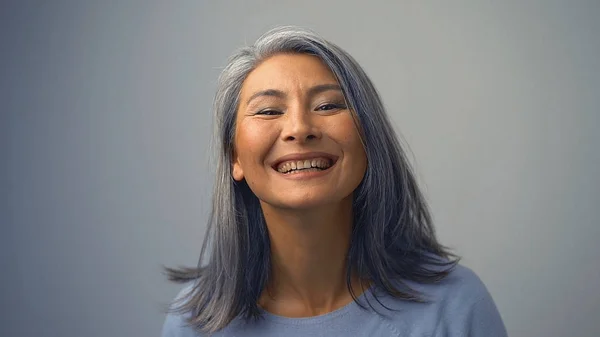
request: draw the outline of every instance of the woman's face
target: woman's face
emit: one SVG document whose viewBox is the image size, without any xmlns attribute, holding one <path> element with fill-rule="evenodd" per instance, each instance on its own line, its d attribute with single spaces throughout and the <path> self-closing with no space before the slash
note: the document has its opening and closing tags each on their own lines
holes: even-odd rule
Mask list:
<svg viewBox="0 0 600 337">
<path fill-rule="evenodd" d="M 263 202 L 273 207 L 291 209 L 305 209 L 339 202 L 352 197 L 352 193 L 360 183 L 366 171 L 367 160 L 358 132 L 339 85 L 330 69 L 317 57 L 304 54 L 277 54 L 264 61 L 248 75 L 242 86 L 236 120 L 233 163 L 233 178 L 238 181 L 245 179 L 253 193 Z"/>
</svg>

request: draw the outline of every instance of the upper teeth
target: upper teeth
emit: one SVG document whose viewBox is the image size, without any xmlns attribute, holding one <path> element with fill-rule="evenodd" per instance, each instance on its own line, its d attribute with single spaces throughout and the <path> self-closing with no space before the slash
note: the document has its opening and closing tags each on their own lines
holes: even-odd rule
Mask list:
<svg viewBox="0 0 600 337">
<path fill-rule="evenodd" d="M 283 162 L 277 166 L 277 170 L 282 173 L 286 173 L 293 170 L 297 170 L 313 168 L 318 168 L 325 169 L 331 166 L 330 160 L 325 158 L 314 158 L 312 159 L 303 160 L 295 161 L 289 161 Z"/>
</svg>

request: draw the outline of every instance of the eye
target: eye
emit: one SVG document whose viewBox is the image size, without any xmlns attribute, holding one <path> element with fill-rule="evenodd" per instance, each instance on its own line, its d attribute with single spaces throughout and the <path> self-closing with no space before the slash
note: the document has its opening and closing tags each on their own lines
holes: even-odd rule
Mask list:
<svg viewBox="0 0 600 337">
<path fill-rule="evenodd" d="M 345 104 L 327 103 L 321 105 L 314 110 L 319 111 L 325 111 L 337 109 L 346 109 L 346 108 Z"/>
<path fill-rule="evenodd" d="M 283 113 L 280 111 L 269 109 L 264 109 L 266 110 L 262 110 L 255 113 L 255 115 L 264 115 L 268 116 L 279 115 Z"/>
</svg>

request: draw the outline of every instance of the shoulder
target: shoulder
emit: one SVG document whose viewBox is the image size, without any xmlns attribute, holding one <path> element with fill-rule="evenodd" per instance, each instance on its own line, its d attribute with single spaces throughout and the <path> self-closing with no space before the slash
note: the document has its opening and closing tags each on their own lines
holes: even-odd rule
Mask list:
<svg viewBox="0 0 600 337">
<path fill-rule="evenodd" d="M 506 337 L 506 331 L 499 313 L 491 296 L 481 279 L 470 269 L 461 265 L 456 265 L 446 278 L 434 284 L 420 284 L 412 282 L 406 282 L 410 287 L 419 292 L 424 300 L 424 303 L 407 302 L 386 296 L 383 304 L 394 309 L 400 309 L 389 315 L 390 323 L 396 325 L 398 330 L 403 330 L 409 321 L 412 328 L 416 327 L 433 336 L 491 336 Z"/>
<path fill-rule="evenodd" d="M 434 283 L 419 283 L 414 281 L 400 280 L 393 282 L 399 288 L 404 288 L 407 286 L 418 293 L 423 301 L 431 305 L 440 306 L 453 306 L 453 309 L 468 309 L 469 306 L 482 299 L 489 297 L 489 294 L 485 285 L 477 275 L 470 268 L 457 264 L 444 279 Z M 399 301 L 388 295 L 383 296 L 393 302 Z M 412 303 L 402 301 L 402 304 Z M 378 294 L 383 292 L 378 291 Z"/>
<path fill-rule="evenodd" d="M 477 337 L 478 336 L 493 336 L 506 337 L 507 333 L 499 312 L 487 288 L 479 277 L 470 269 L 464 266 L 457 265 L 445 280 L 441 282 L 439 295 L 445 305 L 445 317 L 444 324 L 437 327 L 443 333 L 440 335 L 465 335 Z"/>
<path fill-rule="evenodd" d="M 164 337 L 202 337 L 202 335 L 195 331 L 187 322 L 188 315 L 176 311 L 177 306 L 178 306 L 190 296 L 193 290 L 193 283 L 188 283 L 182 288 L 172 302 L 164 322 L 163 324 L 161 336 Z"/>
<path fill-rule="evenodd" d="M 449 273 L 447 277 L 438 283 L 428 286 L 424 291 L 433 293 L 438 300 L 455 301 L 468 305 L 474 303 L 490 296 L 486 287 L 478 275 L 474 271 L 467 267 L 457 264 L 453 270 Z"/>
<path fill-rule="evenodd" d="M 452 318 L 454 321 L 461 317 L 466 319 L 472 310 L 480 305 L 489 303 L 493 305 L 493 300 L 487 288 L 480 278 L 474 271 L 467 267 L 460 265 L 456 265 L 446 278 L 437 283 L 432 284 L 420 285 L 415 287 L 422 293 L 426 301 L 444 313 L 444 318 Z"/>
</svg>

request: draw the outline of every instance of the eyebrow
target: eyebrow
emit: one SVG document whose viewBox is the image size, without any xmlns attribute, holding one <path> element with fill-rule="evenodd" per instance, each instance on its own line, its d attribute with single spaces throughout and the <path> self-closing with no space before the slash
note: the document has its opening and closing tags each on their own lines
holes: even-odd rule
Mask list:
<svg viewBox="0 0 600 337">
<path fill-rule="evenodd" d="M 273 97 L 284 98 L 288 96 L 282 91 L 275 89 L 268 89 L 266 90 L 259 91 L 250 96 L 246 103 L 247 106 L 253 99 L 258 97 L 265 96 L 269 96 Z M 311 87 L 308 91 L 308 96 L 310 97 L 329 90 L 342 91 L 341 87 L 337 84 L 322 84 Z"/>
</svg>

